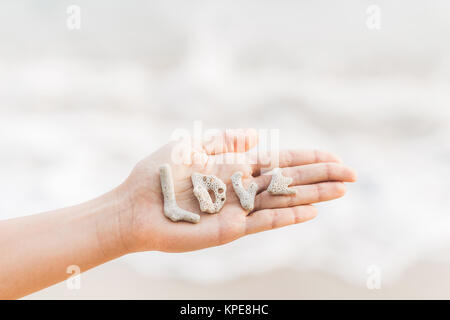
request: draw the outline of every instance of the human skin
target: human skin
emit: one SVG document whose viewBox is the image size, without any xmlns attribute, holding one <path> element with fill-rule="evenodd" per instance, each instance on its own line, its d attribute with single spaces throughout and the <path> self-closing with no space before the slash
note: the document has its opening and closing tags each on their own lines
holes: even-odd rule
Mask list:
<svg viewBox="0 0 450 320">
<path fill-rule="evenodd" d="M 274 196 L 265 191 L 270 182 L 270 175 L 261 174 L 262 159 L 257 159 L 247 151 L 257 144 L 254 131 L 248 130 L 240 133 L 223 132 L 221 145 L 204 142 L 192 150 L 190 157 L 193 161 L 189 164 L 172 164 L 172 150 L 176 143 L 169 143 L 138 163 L 126 180 L 115 189 L 93 200 L 71 207 L 14 219 L 0 221 L 0 298 L 5 299 L 19 298 L 64 280 L 68 277 L 67 268 L 72 265 L 78 266 L 83 272 L 106 262 L 131 253 L 141 251 L 185 252 L 221 245 L 250 234 L 312 220 L 317 214 L 317 209 L 311 204 L 341 197 L 347 191 L 344 182 L 356 182 L 356 172 L 341 163 L 340 158 L 329 152 L 313 150 L 280 150 L 279 162 L 283 175 L 293 178 L 292 187 L 298 191 L 293 196 Z M 198 202 L 194 195 L 190 178 L 193 172 L 215 175 L 227 184 L 227 200 L 219 214 L 200 213 Z M 163 213 L 163 203 L 159 175 L 159 166 L 165 163 L 171 164 L 177 202 L 181 208 L 202 215 L 199 224 L 170 221 Z M 237 171 L 243 172 L 243 183 L 246 188 L 254 181 L 259 185 L 254 211 L 248 212 L 242 208 L 231 184 L 231 175 Z M 215 160 L 242 152 L 241 162 L 220 164 Z"/>
</svg>

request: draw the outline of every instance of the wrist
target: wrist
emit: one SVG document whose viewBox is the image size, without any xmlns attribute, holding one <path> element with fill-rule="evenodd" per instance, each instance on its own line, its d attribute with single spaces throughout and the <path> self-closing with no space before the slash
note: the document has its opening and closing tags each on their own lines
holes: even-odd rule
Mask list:
<svg viewBox="0 0 450 320">
<path fill-rule="evenodd" d="M 95 213 L 95 227 L 98 244 L 102 254 L 106 260 L 110 260 L 127 254 L 135 251 L 132 239 L 131 225 L 132 207 L 132 203 L 129 198 L 123 187 L 119 187 L 103 195 L 99 198 L 92 201 L 92 206 Z"/>
</svg>

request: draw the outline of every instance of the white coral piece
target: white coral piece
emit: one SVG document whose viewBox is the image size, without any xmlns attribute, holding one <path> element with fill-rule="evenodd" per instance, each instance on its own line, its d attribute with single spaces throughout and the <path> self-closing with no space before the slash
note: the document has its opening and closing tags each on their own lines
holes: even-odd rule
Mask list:
<svg viewBox="0 0 450 320">
<path fill-rule="evenodd" d="M 164 212 L 165 216 L 175 222 L 181 220 L 193 223 L 198 223 L 200 220 L 200 215 L 180 208 L 176 202 L 173 180 L 170 166 L 168 164 L 164 164 L 159 168 L 161 185 L 163 195 L 164 199 Z"/>
<path fill-rule="evenodd" d="M 290 177 L 285 177 L 283 176 L 280 168 L 275 168 L 273 171 L 272 178 L 269 186 L 267 189 L 268 192 L 273 195 L 288 195 L 295 194 L 296 190 L 292 188 L 289 188 L 288 185 L 292 183 L 293 179 Z"/>
<path fill-rule="evenodd" d="M 254 182 L 252 182 L 246 191 L 243 185 L 242 180 L 243 172 L 236 172 L 231 176 L 231 180 L 234 190 L 239 198 L 241 206 L 246 210 L 251 211 L 254 209 L 254 204 L 256 193 L 258 189 L 258 185 Z"/>
<path fill-rule="evenodd" d="M 198 200 L 200 205 L 200 210 L 203 212 L 212 213 L 216 213 L 220 211 L 224 204 L 226 200 L 226 186 L 224 182 L 217 177 L 213 175 L 205 175 L 198 173 L 193 173 L 191 177 L 194 189 L 193 190 L 194 194 Z M 215 201 L 213 202 L 209 193 L 209 190 L 214 191 Z"/>
</svg>

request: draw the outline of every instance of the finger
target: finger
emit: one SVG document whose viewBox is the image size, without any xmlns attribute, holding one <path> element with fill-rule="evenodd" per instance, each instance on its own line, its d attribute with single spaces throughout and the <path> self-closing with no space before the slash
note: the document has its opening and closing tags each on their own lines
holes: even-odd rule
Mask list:
<svg viewBox="0 0 450 320">
<path fill-rule="evenodd" d="M 267 209 L 256 211 L 247 217 L 246 224 L 246 234 L 250 234 L 269 230 L 294 224 L 305 222 L 314 218 L 317 214 L 317 210 L 314 206 L 308 205 L 303 205 L 294 207 L 278 209 Z"/>
<path fill-rule="evenodd" d="M 344 183 L 340 182 L 324 182 L 315 184 L 292 187 L 298 192 L 291 196 L 274 196 L 265 191 L 259 194 L 255 199 L 255 210 L 292 207 L 295 206 L 320 202 L 339 198 L 345 195 L 346 191 L 346 187 Z"/>
<path fill-rule="evenodd" d="M 333 181 L 352 182 L 356 181 L 356 174 L 354 170 L 340 163 L 316 163 L 314 164 L 304 165 L 300 166 L 283 168 L 282 171 L 283 176 L 294 178 L 290 186 L 309 184 L 328 181 Z M 269 185 L 273 175 L 267 174 L 253 178 L 258 185 L 258 192 L 265 190 Z"/>
<path fill-rule="evenodd" d="M 286 167 L 290 167 L 303 165 L 317 163 L 328 162 L 332 162 L 341 163 L 342 161 L 338 156 L 330 152 L 318 150 L 281 150 L 278 156 L 278 164 L 274 163 L 270 155 L 249 155 L 250 160 L 254 174 L 255 175 L 259 175 L 262 168 L 266 168 L 269 169 L 277 166 L 281 168 Z"/>
<path fill-rule="evenodd" d="M 212 155 L 224 153 L 237 152 L 243 153 L 249 150 L 257 145 L 258 139 L 257 131 L 253 129 L 228 129 L 224 131 L 217 131 L 209 135 L 203 143 L 203 149 L 207 154 Z"/>
</svg>

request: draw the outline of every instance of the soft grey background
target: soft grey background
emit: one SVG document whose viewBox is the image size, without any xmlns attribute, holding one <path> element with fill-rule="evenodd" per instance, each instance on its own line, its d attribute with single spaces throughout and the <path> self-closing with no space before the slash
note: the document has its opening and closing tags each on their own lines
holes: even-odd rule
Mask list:
<svg viewBox="0 0 450 320">
<path fill-rule="evenodd" d="M 450 243 L 448 194 L 450 187 L 450 54 L 450 1 L 285 1 L 53 1 L 39 2 L 31 1 L 1 1 L 0 9 L 0 219 L 40 212 L 85 201 L 111 189 L 124 179 L 137 161 L 167 141 L 176 128 L 192 129 L 194 120 L 200 120 L 206 128 L 227 128 L 246 127 L 280 129 L 282 147 L 325 148 L 340 154 L 359 174 L 359 180 L 343 199 L 320 205 L 320 216 L 313 222 L 246 238 L 222 247 L 181 255 L 145 253 L 125 257 L 93 272 L 100 276 L 86 276 L 82 290 L 68 294 L 63 285 L 45 291 L 41 297 L 118 297 L 110 292 L 122 292 L 122 297 L 160 297 L 150 285 L 127 290 L 129 281 L 152 283 L 150 279 L 172 283 L 179 281 L 208 286 L 214 298 L 215 286 L 260 275 L 255 283 L 267 283 L 266 290 L 271 290 L 269 277 L 290 272 L 300 275 L 298 287 L 291 287 L 288 280 L 280 291 L 303 294 L 301 274 L 316 272 L 346 284 L 335 288 L 337 297 L 345 297 L 346 285 L 365 290 L 368 266 L 380 267 L 384 286 L 397 284 L 408 270 L 419 263 L 432 263 L 441 272 L 432 287 L 441 284 L 442 296 L 448 296 L 442 280 L 447 274 L 447 248 Z M 73 4 L 81 7 L 81 30 L 71 31 L 66 27 L 67 7 Z M 381 8 L 381 30 L 368 30 L 366 8 L 374 4 Z M 326 283 L 312 281 L 310 285 L 320 298 L 329 292 Z M 428 270 L 420 269 L 417 275 L 426 286 Z M 405 292 L 415 290 L 396 285 Z"/>
</svg>

